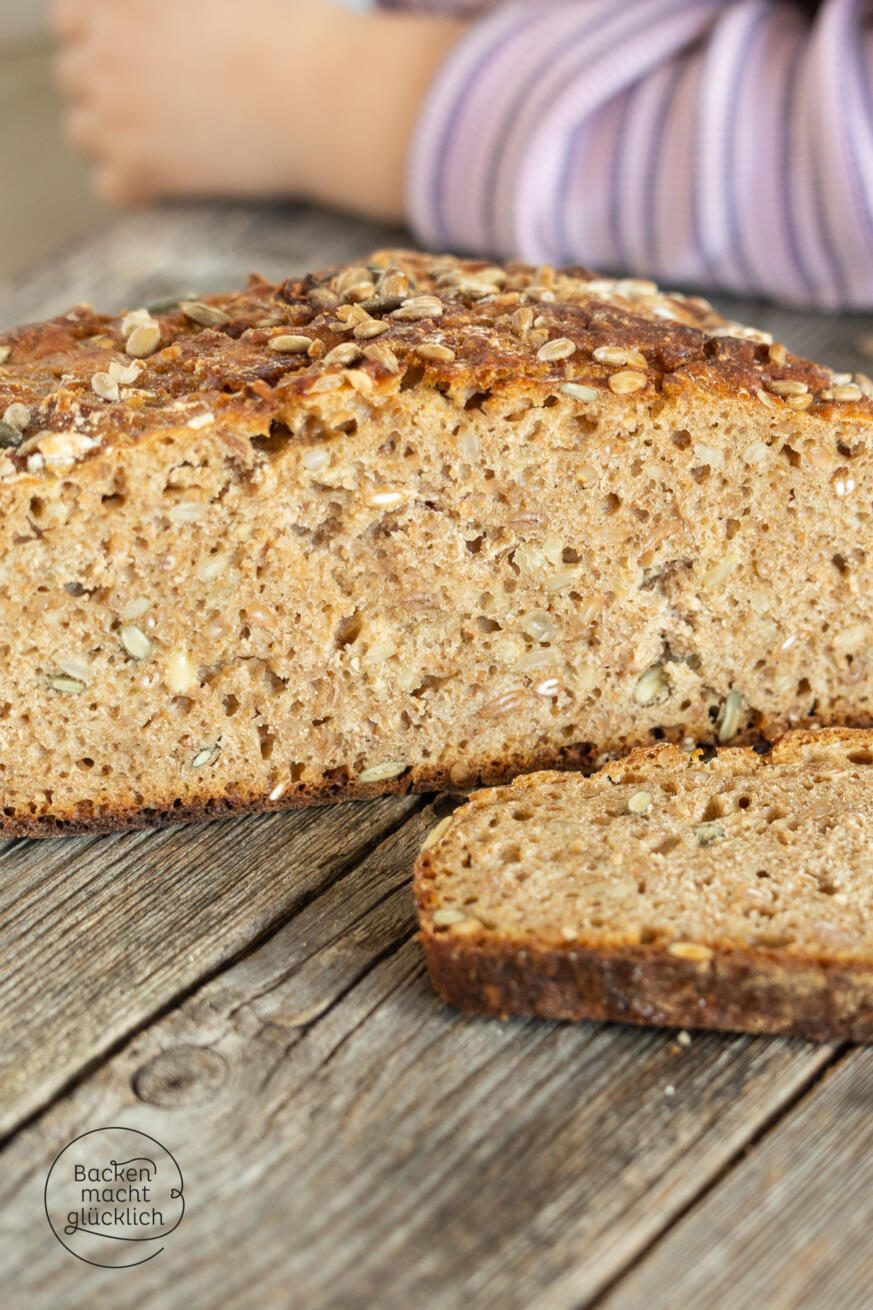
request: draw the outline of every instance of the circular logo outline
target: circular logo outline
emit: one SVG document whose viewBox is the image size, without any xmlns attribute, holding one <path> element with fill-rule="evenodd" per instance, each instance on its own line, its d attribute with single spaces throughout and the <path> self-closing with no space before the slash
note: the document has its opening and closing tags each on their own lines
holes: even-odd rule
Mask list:
<svg viewBox="0 0 873 1310">
<path fill-rule="evenodd" d="M 163 1252 L 164 1246 L 139 1260 L 124 1264 L 106 1265 L 81 1255 L 65 1242 L 55 1227 L 49 1208 L 49 1186 L 54 1169 L 63 1155 L 78 1142 L 96 1133 L 116 1131 L 135 1134 L 153 1143 L 172 1160 L 178 1174 L 179 1187 L 170 1189 L 170 1198 L 179 1200 L 181 1205 L 180 1214 L 173 1226 L 154 1238 L 126 1238 L 107 1233 L 95 1234 L 109 1240 L 134 1242 L 148 1240 L 159 1240 L 167 1237 L 178 1228 L 184 1217 L 186 1210 L 184 1191 L 184 1178 L 178 1162 L 172 1152 L 153 1136 L 138 1129 L 121 1125 L 107 1125 L 81 1133 L 66 1143 L 54 1158 L 47 1174 L 44 1189 L 44 1207 L 49 1227 L 59 1244 L 77 1259 L 94 1267 L 109 1269 L 124 1269 L 137 1267 L 149 1262 Z M 86 1229 L 76 1229 L 76 1231 L 91 1232 Z"/>
</svg>

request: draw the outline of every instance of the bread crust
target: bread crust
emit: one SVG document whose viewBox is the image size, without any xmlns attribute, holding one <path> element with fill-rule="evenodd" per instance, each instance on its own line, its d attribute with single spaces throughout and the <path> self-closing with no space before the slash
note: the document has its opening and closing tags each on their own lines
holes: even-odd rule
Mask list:
<svg viewBox="0 0 873 1310">
<path fill-rule="evenodd" d="M 834 392 L 835 376 L 829 369 L 779 349 L 774 356 L 769 334 L 724 319 L 706 300 L 661 292 L 651 282 L 602 279 L 582 267 L 541 271 L 516 261 L 501 269 L 481 262 L 391 249 L 374 253 L 358 272 L 374 279 L 390 267 L 407 278 L 411 299 L 434 302 L 417 317 L 409 317 L 402 298 L 361 301 L 361 308 L 386 325 L 379 337 L 360 340 L 362 350 L 374 344 L 393 352 L 401 367 L 397 371 L 364 354 L 355 364 L 374 403 L 395 393 L 408 366 L 414 366 L 426 386 L 494 392 L 519 400 L 542 395 L 572 379 L 607 394 L 615 367 L 593 353 L 604 345 L 647 355 L 646 394 L 705 393 L 720 400 L 741 400 L 790 414 L 797 397 L 778 388 L 800 386 L 811 398 L 802 418 L 826 440 L 832 422 L 873 423 L 873 388 L 864 383 Z M 0 415 L 12 404 L 24 406 L 32 416 L 19 445 L 0 442 L 0 497 L 21 478 L 34 485 L 129 445 L 153 442 L 207 408 L 218 423 L 246 438 L 265 433 L 293 407 L 328 415 L 343 378 L 329 352 L 355 339 L 336 317 L 342 298 L 334 289 L 355 270 L 336 266 L 276 285 L 254 276 L 244 290 L 194 303 L 182 301 L 153 315 L 160 342 L 138 376 L 105 390 L 107 362 L 128 359 L 126 317 L 101 314 L 85 304 L 47 321 L 0 332 Z M 571 368 L 563 358 L 542 359 L 530 331 L 572 342 L 575 351 Z M 282 333 L 317 343 L 312 350 L 275 351 L 269 343 Z M 523 299 L 538 327 L 518 329 L 511 317 Z"/>
<path fill-rule="evenodd" d="M 421 852 L 415 866 L 414 885 L 422 943 L 432 984 L 445 1001 L 461 1010 L 505 1019 L 512 1017 L 626 1022 L 639 1025 L 710 1029 L 795 1036 L 817 1041 L 873 1042 L 873 961 L 846 954 L 737 946 L 732 943 L 709 943 L 699 960 L 670 954 L 667 942 L 599 945 L 582 942 L 556 942 L 484 932 L 470 938 L 435 929 L 432 916 L 437 904 L 432 881 L 439 864 L 439 843 Z M 835 727 L 788 732 L 765 756 L 743 746 L 721 748 L 709 765 L 717 774 L 742 775 L 805 759 L 805 748 L 837 746 L 873 752 L 873 731 Z M 616 781 L 647 767 L 672 772 L 689 766 L 690 755 L 668 744 L 635 749 L 623 758 L 606 764 L 600 772 Z M 545 771 L 516 779 L 497 796 L 511 801 L 556 776 Z M 494 804 L 494 790 L 474 793 L 467 805 Z"/>
<path fill-rule="evenodd" d="M 521 951 L 502 943 L 458 944 L 425 928 L 421 935 L 432 983 L 445 1001 L 463 1010 L 501 1018 L 536 1017 L 557 1020 L 605 1020 L 653 1026 L 711 1029 L 803 1037 L 815 1041 L 873 1041 L 873 964 L 831 959 L 793 959 L 783 953 L 741 949 L 717 950 L 711 960 L 700 962 L 676 959 L 657 946 L 602 948 L 555 947 L 550 949 L 527 945 Z"/>
</svg>

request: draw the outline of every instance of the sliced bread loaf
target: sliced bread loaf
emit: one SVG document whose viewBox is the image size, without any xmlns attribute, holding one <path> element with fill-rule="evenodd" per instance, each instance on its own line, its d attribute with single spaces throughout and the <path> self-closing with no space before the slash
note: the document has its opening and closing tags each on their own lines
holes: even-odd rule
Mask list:
<svg viewBox="0 0 873 1310">
<path fill-rule="evenodd" d="M 747 748 L 725 748 L 708 760 L 670 745 L 636 751 L 592 775 L 541 773 L 519 778 L 509 786 L 480 791 L 432 832 L 416 867 L 415 884 L 424 946 L 434 986 L 454 1006 L 487 1014 L 619 1020 L 635 1023 L 793 1034 L 815 1039 L 873 1040 L 873 732 L 835 729 L 790 733 L 764 757 Z"/>
<path fill-rule="evenodd" d="M 873 585 L 873 408 L 866 379 L 852 380 L 792 356 L 762 333 L 727 322 L 702 301 L 660 294 L 651 283 L 384 251 L 358 267 L 336 268 L 276 286 L 256 279 L 240 293 L 108 318 L 87 308 L 0 335 L 0 834 L 30 834 L 280 806 L 332 797 L 498 781 L 532 768 L 590 765 L 600 754 L 663 739 L 740 740 L 810 721 L 868 723 L 873 707 L 869 609 Z"/>
</svg>

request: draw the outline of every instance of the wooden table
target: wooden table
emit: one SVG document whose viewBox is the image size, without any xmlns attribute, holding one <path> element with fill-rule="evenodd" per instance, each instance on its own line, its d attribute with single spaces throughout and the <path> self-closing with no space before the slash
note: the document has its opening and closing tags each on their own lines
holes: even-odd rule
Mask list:
<svg viewBox="0 0 873 1310">
<path fill-rule="evenodd" d="M 4 1307 L 70 1308 L 329 1307 L 525 1308 L 870 1307 L 873 1303 L 873 1050 L 695 1033 L 681 1046 L 671 1031 L 467 1019 L 445 1008 L 429 990 L 415 936 L 408 876 L 415 852 L 442 805 L 438 797 L 409 797 L 142 833 L 0 845 L 0 1266 Z M 40 316 L 83 297 L 105 307 L 146 302 L 165 292 L 230 286 L 253 267 L 273 277 L 362 252 L 392 235 L 311 211 L 192 208 L 137 216 L 9 290 L 0 306 L 3 321 Z M 172 1151 L 184 1172 L 187 1213 L 160 1257 L 136 1269 L 106 1271 L 74 1260 L 51 1236 L 43 1210 L 43 1188 L 52 1159 L 75 1135 L 103 1125 L 127 1125 L 151 1134 Z M 848 317 L 827 321 L 734 304 L 727 311 L 771 325 L 790 345 L 844 367 L 865 367 L 851 346 L 871 325 Z"/>
</svg>

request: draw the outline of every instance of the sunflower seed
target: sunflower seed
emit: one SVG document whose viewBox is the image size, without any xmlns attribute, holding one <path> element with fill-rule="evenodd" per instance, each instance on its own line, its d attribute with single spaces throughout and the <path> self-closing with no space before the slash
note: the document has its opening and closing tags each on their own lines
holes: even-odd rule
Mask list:
<svg viewBox="0 0 873 1310">
<path fill-rule="evenodd" d="M 3 423 L 16 429 L 20 432 L 27 428 L 32 420 L 32 414 L 30 408 L 19 402 L 14 402 L 7 407 L 2 417 Z"/>
<path fill-rule="evenodd" d="M 130 623 L 122 626 L 120 633 L 121 642 L 128 654 L 135 660 L 143 660 L 148 659 L 152 651 L 152 644 L 139 627 Z"/>
<path fill-rule="evenodd" d="M 432 296 L 421 296 L 408 299 L 396 310 L 392 312 L 391 317 L 398 320 L 407 321 L 416 321 L 424 319 L 432 319 L 441 317 L 444 311 L 443 303 L 437 298 Z"/>
<path fill-rule="evenodd" d="M 436 344 L 422 344 L 417 347 L 417 352 L 420 357 L 426 359 L 443 362 L 450 362 L 454 361 L 456 357 L 455 352 L 451 349 L 442 345 Z"/>
<path fill-rule="evenodd" d="M 325 365 L 349 365 L 361 358 L 362 349 L 352 342 L 344 342 L 334 347 L 325 354 L 323 361 Z"/>
<path fill-rule="evenodd" d="M 790 379 L 770 381 L 768 385 L 770 391 L 781 397 L 805 395 L 809 389 L 807 384 L 801 381 Z"/>
<path fill-rule="evenodd" d="M 577 348 L 575 343 L 566 337 L 559 337 L 544 344 L 537 352 L 537 359 L 543 362 L 550 362 L 563 360 L 572 357 L 576 352 Z"/>
<path fill-rule="evenodd" d="M 169 296 L 149 304 L 145 307 L 149 314 L 163 314 L 171 312 L 179 308 L 181 304 L 187 301 L 191 302 L 192 296 L 181 295 Z"/>
<path fill-rule="evenodd" d="M 268 343 L 268 348 L 277 353 L 304 353 L 309 350 L 311 343 L 311 338 L 302 335 L 286 334 L 281 334 L 271 338 Z"/>
<path fill-rule="evenodd" d="M 704 962 L 712 959 L 714 952 L 710 947 L 697 943 L 679 941 L 669 944 L 667 948 L 669 954 L 677 958 L 694 962 Z"/>
<path fill-rule="evenodd" d="M 629 370 L 622 370 L 610 376 L 608 383 L 610 389 L 614 394 L 623 395 L 634 393 L 647 385 L 647 376 L 639 371 Z"/>
<path fill-rule="evenodd" d="M 126 340 L 137 327 L 145 327 L 158 326 L 150 313 L 147 309 L 137 309 L 127 313 L 122 320 L 121 325 L 121 332 Z"/>
<path fill-rule="evenodd" d="M 0 365 L 4 365 L 10 358 L 12 351 L 11 346 L 2 346 L 0 349 Z"/>
<path fill-rule="evenodd" d="M 99 372 L 93 376 L 91 383 L 93 390 L 98 397 L 108 402 L 114 402 L 119 400 L 119 388 L 117 383 L 108 372 Z"/>
<path fill-rule="evenodd" d="M 87 687 L 87 682 L 64 673 L 58 673 L 48 676 L 48 686 L 60 693 L 71 695 L 79 694 L 85 691 Z"/>
<path fill-rule="evenodd" d="M 360 323 L 354 328 L 353 334 L 356 339 L 361 340 L 369 340 L 379 336 L 390 330 L 390 324 L 378 319 L 372 319 L 372 320 Z"/>
<path fill-rule="evenodd" d="M 210 305 L 200 301 L 183 300 L 179 304 L 179 308 L 190 321 L 204 328 L 216 327 L 231 322 L 230 316 L 224 311 L 216 306 Z"/>
<path fill-rule="evenodd" d="M 657 664 L 646 671 L 637 682 L 633 693 L 633 697 L 637 704 L 644 706 L 663 703 L 670 696 L 671 686 L 661 665 Z"/>
<path fill-rule="evenodd" d="M 645 790 L 641 790 L 631 795 L 627 802 L 627 811 L 632 814 L 637 815 L 644 815 L 649 813 L 653 805 L 653 798 L 651 793 Z"/>
<path fill-rule="evenodd" d="M 598 399 L 599 392 L 593 387 L 571 382 L 561 384 L 560 391 L 572 399 L 582 402 L 591 402 Z"/>
<path fill-rule="evenodd" d="M 717 736 L 719 743 L 724 743 L 730 740 L 735 736 L 741 725 L 744 707 L 744 700 L 742 694 L 737 691 L 731 691 L 726 698 L 719 718 Z"/>
<path fill-rule="evenodd" d="M 435 927 L 448 927 L 468 921 L 469 916 L 462 911 L 451 907 L 440 907 L 433 912 L 432 921 Z M 444 822 L 450 821 L 452 816 L 448 816 L 448 820 L 444 820 Z"/>
<path fill-rule="evenodd" d="M 125 349 L 127 354 L 136 359 L 146 358 L 153 354 L 160 344 L 161 331 L 157 323 L 150 325 L 135 326 L 127 339 Z"/>
<path fill-rule="evenodd" d="M 441 839 L 445 834 L 452 823 L 453 815 L 450 814 L 439 821 L 426 837 L 420 849 L 422 853 L 434 847 Z"/>
<path fill-rule="evenodd" d="M 138 378 L 144 366 L 135 359 L 125 366 L 116 360 L 112 360 L 107 367 L 107 373 L 111 380 L 119 385 L 130 385 Z"/>
<path fill-rule="evenodd" d="M 212 743 L 199 750 L 194 756 L 191 761 L 191 768 L 200 768 L 209 765 L 215 761 L 220 753 L 221 746 L 217 743 Z"/>
<path fill-rule="evenodd" d="M 383 781 L 396 778 L 408 768 L 407 762 L 393 761 L 387 761 L 370 767 L 358 774 L 358 781 L 362 783 L 369 783 Z"/>
<path fill-rule="evenodd" d="M 364 349 L 364 355 L 368 360 L 378 363 L 390 373 L 395 374 L 400 371 L 400 364 L 395 354 L 387 345 L 382 344 L 370 345 Z"/>
<path fill-rule="evenodd" d="M 859 401 L 862 397 L 863 393 L 860 387 L 853 383 L 834 386 L 832 391 L 833 399 L 839 402 L 850 401 Z"/>
</svg>

